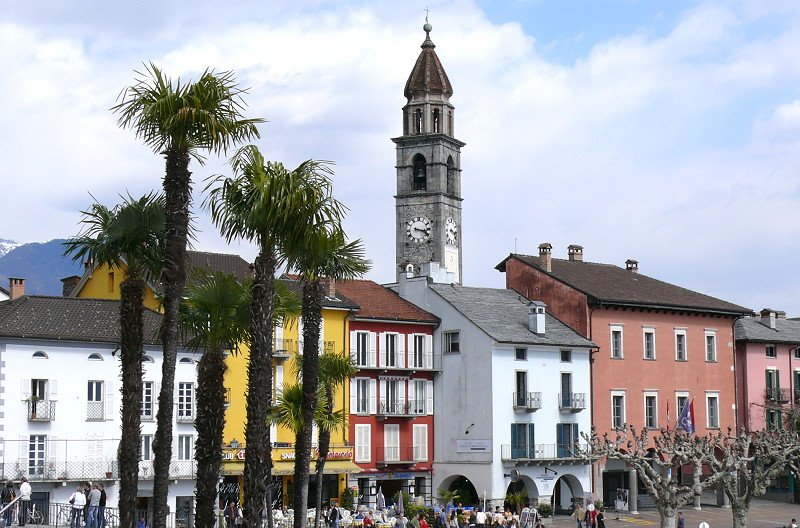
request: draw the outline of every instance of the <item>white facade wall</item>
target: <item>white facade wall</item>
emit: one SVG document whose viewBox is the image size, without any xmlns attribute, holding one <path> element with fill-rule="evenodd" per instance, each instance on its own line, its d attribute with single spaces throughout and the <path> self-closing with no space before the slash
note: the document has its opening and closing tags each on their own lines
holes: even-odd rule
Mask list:
<svg viewBox="0 0 800 528">
<path fill-rule="evenodd" d="M 120 355 L 115 344 L 8 339 L 0 342 L 0 416 L 2 420 L 0 451 L 3 477 L 17 481 L 23 476 L 29 476 L 33 492 L 47 492 L 51 502 L 66 503 L 78 483 L 86 480 L 104 483 L 108 496 L 107 507 L 115 507 L 118 499 L 118 473 L 116 467 L 116 453 L 120 435 Z M 191 418 L 176 424 L 174 430 L 172 475 L 168 503 L 172 512 L 176 510 L 176 497 L 192 497 L 194 493 L 194 449 L 195 429 Z M 145 346 L 145 355 L 154 360 L 144 364 L 144 380 L 153 382 L 153 419 L 142 419 L 142 435 L 154 435 L 156 428 L 155 418 L 162 364 L 160 348 Z M 176 369 L 176 394 L 179 381 L 196 385 L 196 354 L 180 352 Z M 152 497 L 152 461 L 141 461 L 140 467 L 139 497 Z M 36 419 L 30 420 L 28 399 L 31 395 L 32 379 L 45 380 L 45 398 L 36 404 Z M 178 460 L 178 439 L 181 434 L 191 436 L 188 460 Z M 102 383 L 101 402 L 89 402 L 89 381 Z M 31 455 L 31 434 L 45 438 L 42 449 Z M 196 408 L 192 389 L 192 413 Z M 47 358 L 33 357 L 43 352 Z M 42 464 L 36 462 L 42 454 Z"/>
</svg>

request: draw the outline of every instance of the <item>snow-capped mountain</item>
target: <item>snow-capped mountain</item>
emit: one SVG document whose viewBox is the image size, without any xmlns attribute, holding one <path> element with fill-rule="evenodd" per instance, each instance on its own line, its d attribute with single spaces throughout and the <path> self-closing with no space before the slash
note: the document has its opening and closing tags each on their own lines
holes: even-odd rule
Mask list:
<svg viewBox="0 0 800 528">
<path fill-rule="evenodd" d="M 17 242 L 10 240 L 0 238 L 0 257 L 6 254 L 12 250 L 22 245 L 22 243 Z"/>
</svg>

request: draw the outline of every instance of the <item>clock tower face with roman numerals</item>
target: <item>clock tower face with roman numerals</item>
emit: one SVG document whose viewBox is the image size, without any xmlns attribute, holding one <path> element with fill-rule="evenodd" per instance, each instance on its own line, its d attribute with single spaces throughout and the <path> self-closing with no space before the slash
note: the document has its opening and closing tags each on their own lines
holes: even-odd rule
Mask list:
<svg viewBox="0 0 800 528">
<path fill-rule="evenodd" d="M 403 109 L 403 135 L 392 140 L 396 145 L 397 190 L 396 195 L 396 260 L 398 277 L 411 266 L 415 275 L 421 274 L 422 265 L 436 261 L 454 275 L 457 283 L 462 283 L 462 255 L 460 150 L 465 144 L 454 137 L 454 108 L 449 100 L 453 93 L 451 84 L 434 50 L 435 46 L 430 38 L 431 25 L 425 24 L 426 38 L 422 45 L 422 50 L 407 81 L 404 92 L 407 102 Z"/>
</svg>

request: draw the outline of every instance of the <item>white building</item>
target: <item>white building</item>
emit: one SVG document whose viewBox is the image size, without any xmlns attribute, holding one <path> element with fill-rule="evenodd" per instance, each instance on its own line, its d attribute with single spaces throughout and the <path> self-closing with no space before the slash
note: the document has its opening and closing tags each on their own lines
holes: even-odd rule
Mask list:
<svg viewBox="0 0 800 528">
<path fill-rule="evenodd" d="M 65 503 L 79 482 L 103 482 L 108 495 L 108 507 L 115 507 L 118 499 L 118 475 L 116 456 L 120 435 L 119 302 L 109 300 L 24 296 L 0 303 L 0 469 L 3 480 L 15 480 L 27 475 L 32 486 L 34 501 Z M 180 350 L 176 370 L 176 401 L 169 507 L 180 518 L 193 507 L 195 463 L 193 459 L 196 369 L 194 354 Z M 145 309 L 145 330 L 144 401 L 142 411 L 142 460 L 140 464 L 139 502 L 142 517 L 152 513 L 152 439 L 156 428 L 155 417 L 161 372 L 161 348 L 155 333 L 161 318 L 158 313 Z"/>
<path fill-rule="evenodd" d="M 442 372 L 435 385 L 435 439 L 433 488 L 454 489 L 472 485 L 479 500 L 486 499 L 488 506 L 502 505 L 507 492 L 525 490 L 532 502 L 551 502 L 557 511 L 569 508 L 574 498 L 582 500 L 591 489 L 591 466 L 573 457 L 574 442 L 582 442 L 580 433 L 590 432 L 590 350 L 596 346 L 544 311 L 543 303 L 532 303 L 512 290 L 464 287 L 454 284 L 434 284 L 428 277 L 403 278 L 393 288 L 404 298 L 441 318 L 441 323 L 434 333 L 434 346 L 441 347 Z"/>
</svg>

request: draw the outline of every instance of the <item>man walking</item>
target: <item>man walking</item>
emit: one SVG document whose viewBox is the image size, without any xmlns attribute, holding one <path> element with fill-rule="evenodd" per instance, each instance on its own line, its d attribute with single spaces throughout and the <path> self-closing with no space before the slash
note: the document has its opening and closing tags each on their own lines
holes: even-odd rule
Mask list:
<svg viewBox="0 0 800 528">
<path fill-rule="evenodd" d="M 20 489 L 20 498 L 19 521 L 19 526 L 25 526 L 28 516 L 29 508 L 31 497 L 31 488 L 27 478 L 23 476 L 21 480 Z"/>
</svg>

